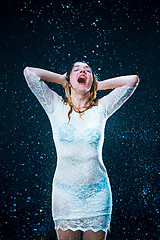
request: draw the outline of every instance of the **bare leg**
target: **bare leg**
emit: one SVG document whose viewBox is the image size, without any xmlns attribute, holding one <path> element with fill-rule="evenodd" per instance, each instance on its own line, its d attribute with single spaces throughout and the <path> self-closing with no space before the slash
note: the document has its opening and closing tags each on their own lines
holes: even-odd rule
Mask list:
<svg viewBox="0 0 160 240">
<path fill-rule="evenodd" d="M 80 230 L 76 231 L 74 231 L 68 230 L 64 231 L 60 229 L 56 230 L 56 231 L 58 238 L 58 240 L 80 240 L 81 238 L 81 232 Z"/>
<path fill-rule="evenodd" d="M 101 230 L 97 232 L 94 232 L 90 230 L 89 230 L 83 233 L 83 240 L 106 240 L 107 234 L 107 233 Z"/>
</svg>

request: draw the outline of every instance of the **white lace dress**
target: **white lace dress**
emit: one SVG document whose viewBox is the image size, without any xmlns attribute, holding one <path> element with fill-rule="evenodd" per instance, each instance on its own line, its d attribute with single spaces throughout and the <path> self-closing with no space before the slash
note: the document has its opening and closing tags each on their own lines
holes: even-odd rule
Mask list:
<svg viewBox="0 0 160 240">
<path fill-rule="evenodd" d="M 57 163 L 56 170 L 54 175 L 52 193 L 52 213 L 55 225 L 55 229 L 60 229 L 65 230 L 70 229 L 74 231 L 79 230 L 86 231 L 91 230 L 96 232 L 100 230 L 106 231 L 109 230 L 110 226 L 112 207 L 112 196 L 110 184 L 105 166 L 102 159 L 102 149 L 104 138 L 104 130 L 106 121 L 132 94 L 136 88 L 124 86 L 115 89 L 107 95 L 99 100 L 98 105 L 93 107 L 90 109 L 85 111 L 81 118 L 74 110 L 71 114 L 71 119 L 68 124 L 68 113 L 70 106 L 63 104 L 62 97 L 53 91 L 34 73 L 27 68 L 25 75 L 28 85 L 43 107 L 49 118 L 52 127 L 53 137 L 57 153 Z"/>
</svg>

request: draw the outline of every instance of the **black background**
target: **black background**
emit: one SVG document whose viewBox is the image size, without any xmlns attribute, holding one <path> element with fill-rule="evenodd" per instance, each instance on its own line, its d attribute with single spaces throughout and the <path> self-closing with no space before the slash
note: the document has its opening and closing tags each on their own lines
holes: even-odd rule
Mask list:
<svg viewBox="0 0 160 240">
<path fill-rule="evenodd" d="M 76 61 L 85 61 L 90 63 L 99 79 L 102 80 L 120 75 L 137 74 L 140 78 L 141 82 L 133 96 L 109 119 L 106 127 L 103 157 L 111 183 L 113 195 L 113 209 L 111 229 L 108 239 L 115 240 L 122 239 L 131 240 L 158 239 L 158 166 L 159 154 L 158 150 L 159 132 L 159 77 L 160 63 L 159 44 L 160 40 L 159 1 L 146 0 L 124 1 L 113 0 L 75 1 L 17 1 L 8 0 L 0 2 L 0 19 L 1 35 L 0 40 L 1 116 L 1 153 L 0 170 L 1 187 L 0 206 L 0 233 L 1 239 L 30 239 L 43 240 L 56 239 L 51 212 L 51 196 L 52 180 L 56 164 L 56 155 L 49 121 L 44 111 L 27 86 L 23 76 L 23 69 L 27 66 L 34 66 L 64 74 L 69 66 Z M 64 94 L 62 87 L 52 84 L 48 85 L 60 94 Z M 99 98 L 109 92 L 98 92 Z"/>
</svg>

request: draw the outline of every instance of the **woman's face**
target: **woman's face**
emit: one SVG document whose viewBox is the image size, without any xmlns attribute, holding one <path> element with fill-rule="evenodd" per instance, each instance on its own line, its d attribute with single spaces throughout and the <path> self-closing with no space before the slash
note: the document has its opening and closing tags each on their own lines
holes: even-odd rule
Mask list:
<svg viewBox="0 0 160 240">
<path fill-rule="evenodd" d="M 74 90 L 85 93 L 89 91 L 93 83 L 93 77 L 91 68 L 85 63 L 83 62 L 76 62 L 74 65 L 70 74 L 70 83 Z"/>
</svg>

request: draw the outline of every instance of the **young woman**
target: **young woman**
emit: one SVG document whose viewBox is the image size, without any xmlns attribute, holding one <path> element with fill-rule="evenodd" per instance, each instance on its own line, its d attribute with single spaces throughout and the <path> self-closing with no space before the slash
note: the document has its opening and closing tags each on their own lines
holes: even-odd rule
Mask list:
<svg viewBox="0 0 160 240">
<path fill-rule="evenodd" d="M 57 153 L 57 165 L 53 180 L 52 203 L 52 212 L 58 239 L 65 240 L 80 240 L 83 232 L 83 240 L 104 240 L 110 227 L 112 207 L 112 196 L 109 179 L 102 158 L 102 148 L 104 137 L 104 130 L 106 121 L 132 94 L 139 83 L 139 79 L 137 75 L 122 76 L 102 81 L 97 80 L 90 66 L 84 62 L 76 62 L 68 73 L 63 75 L 54 73 L 43 69 L 29 67 L 25 68 L 24 73 L 28 85 L 41 104 L 48 116 L 50 121 Z M 65 90 L 65 97 L 64 99 L 48 87 L 45 81 L 56 83 L 62 85 Z M 96 92 L 100 90 L 105 90 L 107 89 L 114 89 L 108 94 L 100 99 L 96 99 Z"/>
</svg>

